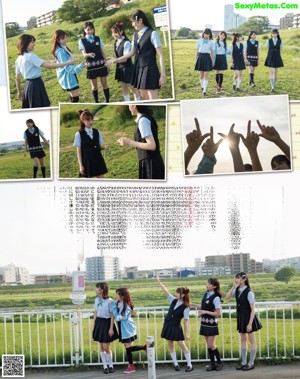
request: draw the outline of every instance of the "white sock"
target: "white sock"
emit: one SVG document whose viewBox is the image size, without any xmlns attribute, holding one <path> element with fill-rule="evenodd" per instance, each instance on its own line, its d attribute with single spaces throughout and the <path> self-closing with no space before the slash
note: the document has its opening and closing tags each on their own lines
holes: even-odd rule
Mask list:
<svg viewBox="0 0 300 379">
<path fill-rule="evenodd" d="M 128 93 L 127 95 L 123 95 L 125 101 L 130 101 L 130 96 Z"/>
<path fill-rule="evenodd" d="M 237 82 L 237 88 L 240 88 L 241 80 L 242 79 L 238 79 Z"/>
<path fill-rule="evenodd" d="M 106 353 L 104 352 L 100 352 L 101 360 L 102 360 L 103 368 L 107 368 L 106 355 Z"/>
<path fill-rule="evenodd" d="M 113 367 L 112 358 L 112 353 L 108 354 L 106 352 L 106 357 L 109 367 Z"/>
<path fill-rule="evenodd" d="M 236 85 L 236 78 L 233 78 L 233 85 Z"/>
<path fill-rule="evenodd" d="M 273 90 L 275 86 L 275 79 L 274 78 L 270 78 L 271 86 Z"/>
<path fill-rule="evenodd" d="M 141 99 L 141 97 L 139 96 L 134 95 L 134 97 L 136 101 L 140 101 Z"/>
<path fill-rule="evenodd" d="M 246 365 L 247 363 L 247 349 L 243 349 L 242 347 L 241 351 L 242 363 L 242 365 Z"/>
<path fill-rule="evenodd" d="M 251 348 L 250 353 L 249 362 L 249 366 L 255 365 L 254 364 L 254 362 L 256 354 L 256 349 L 254 349 L 252 350 Z"/>
<path fill-rule="evenodd" d="M 203 88 L 203 84 L 204 80 L 200 79 L 201 88 Z"/>
<path fill-rule="evenodd" d="M 191 358 L 191 356 L 189 350 L 186 354 L 185 352 L 185 357 L 187 361 L 187 366 L 188 366 L 192 367 Z"/>
<path fill-rule="evenodd" d="M 208 80 L 203 80 L 203 92 L 206 92 L 208 85 Z"/>
<path fill-rule="evenodd" d="M 176 365 L 177 367 L 178 363 L 176 356 L 176 352 L 170 352 L 170 354 L 174 364 L 175 367 Z"/>
</svg>

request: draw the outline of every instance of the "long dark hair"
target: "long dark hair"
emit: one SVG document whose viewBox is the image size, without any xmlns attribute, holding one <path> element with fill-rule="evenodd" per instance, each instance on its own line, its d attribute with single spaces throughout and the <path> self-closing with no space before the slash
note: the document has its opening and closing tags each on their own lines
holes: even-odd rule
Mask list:
<svg viewBox="0 0 300 379">
<path fill-rule="evenodd" d="M 116 22 L 116 23 L 112 25 L 111 30 L 111 31 L 115 31 L 116 32 L 120 35 L 126 37 L 124 26 L 124 23 L 122 22 Z"/>
<path fill-rule="evenodd" d="M 60 29 L 54 32 L 52 45 L 52 49 L 51 52 L 55 59 L 56 57 L 55 52 L 58 47 L 61 47 L 60 43 L 58 41 L 61 39 L 66 37 L 67 36 L 66 32 Z M 66 50 L 71 53 L 71 51 L 66 45 Z"/>
<path fill-rule="evenodd" d="M 236 278 L 240 278 L 244 280 L 245 280 L 245 286 L 246 284 L 248 288 L 251 289 L 248 276 L 247 275 L 245 272 L 239 272 L 241 273 L 237 273 L 235 276 Z"/>
<path fill-rule="evenodd" d="M 139 113 L 144 114 L 151 116 L 152 116 L 153 113 L 151 108 L 148 106 L 144 105 L 140 105 L 136 104 L 136 108 Z"/>
<path fill-rule="evenodd" d="M 34 121 L 32 120 L 34 119 L 27 119 L 25 123 L 27 124 L 28 123 L 32 123 L 34 128 L 35 126 L 36 128 L 36 125 Z"/>
<path fill-rule="evenodd" d="M 272 29 L 271 34 L 271 39 L 272 37 L 272 33 L 276 33 L 277 34 L 277 38 L 280 40 L 281 40 L 280 35 L 278 29 Z"/>
<path fill-rule="evenodd" d="M 84 28 L 85 29 L 85 28 L 89 27 L 93 29 L 94 29 L 94 31 L 93 35 L 95 35 L 95 27 L 93 23 L 94 22 L 88 21 L 86 23 L 85 21 Z M 83 35 L 84 37 L 86 34 L 85 30 L 84 30 Z"/>
<path fill-rule="evenodd" d="M 202 38 L 204 38 L 204 34 L 208 34 L 209 35 L 209 39 L 212 40 L 213 38 L 211 29 L 207 28 L 203 31 L 202 36 Z"/>
<path fill-rule="evenodd" d="M 242 36 L 242 34 L 238 33 L 233 33 L 232 38 L 232 44 L 236 44 L 236 43 L 238 39 L 238 38 Z"/>
<path fill-rule="evenodd" d="M 227 33 L 225 31 L 221 31 L 218 35 L 216 41 L 219 47 L 220 45 L 220 35 L 223 34 L 224 34 L 225 37 L 223 41 L 225 50 L 227 46 L 227 41 L 226 43 L 227 37 Z"/>
<path fill-rule="evenodd" d="M 17 47 L 18 51 L 18 55 L 22 55 L 26 52 L 28 47 L 31 42 L 36 40 L 34 36 L 32 35 L 26 34 L 22 34 L 24 35 L 19 36 Z"/>
<path fill-rule="evenodd" d="M 147 17 L 144 12 L 138 9 L 131 15 L 130 20 L 131 21 L 139 21 L 137 20 L 142 19 L 143 24 L 148 27 L 152 29 L 153 29 Z"/>
<path fill-rule="evenodd" d="M 214 286 L 215 286 L 214 291 L 221 300 L 222 295 L 221 293 L 220 284 L 219 280 L 213 277 L 212 277 L 208 279 L 208 283 Z"/>
<path fill-rule="evenodd" d="M 132 311 L 134 307 L 134 304 L 129 291 L 127 288 L 123 287 L 116 289 L 116 293 L 121 297 L 122 297 L 124 306 L 120 314 L 124 316 L 127 305 L 130 309 Z"/>
<path fill-rule="evenodd" d="M 254 31 L 250 31 L 249 35 L 248 36 L 248 40 L 250 40 L 253 33 L 254 34 L 258 34 Z"/>
<path fill-rule="evenodd" d="M 180 294 L 180 298 L 183 302 L 186 307 L 190 307 L 190 292 L 189 288 L 185 287 L 178 287 L 175 292 Z"/>
<path fill-rule="evenodd" d="M 105 299 L 109 298 L 108 291 L 109 293 L 109 288 L 107 283 L 105 282 L 99 282 L 97 283 L 96 284 L 96 288 L 101 289 L 102 291 L 102 298 Z"/>
<path fill-rule="evenodd" d="M 80 131 L 84 130 L 85 126 L 84 122 L 82 121 L 87 120 L 93 120 L 94 118 L 93 114 L 87 109 L 83 110 L 79 110 L 78 113 L 80 117 L 79 116 L 80 126 L 79 131 Z"/>
</svg>

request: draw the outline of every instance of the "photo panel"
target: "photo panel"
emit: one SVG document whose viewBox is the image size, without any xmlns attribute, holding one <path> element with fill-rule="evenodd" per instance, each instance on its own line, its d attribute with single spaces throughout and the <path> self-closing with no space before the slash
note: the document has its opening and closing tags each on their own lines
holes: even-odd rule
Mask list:
<svg viewBox="0 0 300 379">
<path fill-rule="evenodd" d="M 30 110 L 22 112 L 12 113 L 8 112 L 7 92 L 5 86 L 0 86 L 0 100 L 3 107 L 2 112 L 2 120 L 3 124 L 0 130 L 0 180 L 47 180 L 52 179 L 51 126 L 51 119 L 50 110 Z"/>
<path fill-rule="evenodd" d="M 166 168 L 167 105 L 156 105 L 134 104 L 127 105 L 119 104 L 110 105 L 102 104 L 60 104 L 59 111 L 59 179 L 78 179 L 85 180 L 92 179 L 147 180 L 162 181 L 166 180 Z"/>
<path fill-rule="evenodd" d="M 89 103 L 143 101 L 155 100 L 162 101 L 174 99 L 171 45 L 168 6 L 166 0 L 149 2 L 142 0 L 133 3 L 125 2 L 120 6 L 113 6 L 103 9 L 94 8 L 85 3 L 81 11 L 70 10 L 64 0 L 56 0 L 49 5 L 33 0 L 25 4 L 20 0 L 13 0 L 9 2 L 3 2 L 3 17 L 6 51 L 9 104 L 10 110 L 29 108 L 39 108 L 58 107 L 59 102 Z"/>
<path fill-rule="evenodd" d="M 180 0 L 171 0 L 170 12 L 175 91 L 175 100 L 209 97 L 235 97 L 280 94 L 288 94 L 291 100 L 300 100 L 298 85 L 300 78 L 300 67 L 298 62 L 300 33 L 298 4 L 286 3 L 272 5 L 260 3 L 246 4 L 230 0 L 211 0 L 208 6 L 201 6 L 197 0 L 187 0 L 184 7 L 180 6 Z"/>
<path fill-rule="evenodd" d="M 232 98 L 197 100 L 187 100 L 181 102 L 181 116 L 182 134 L 185 175 L 191 176 L 195 175 L 218 174 L 277 172 L 291 171 L 291 138 L 288 95 L 278 95 L 276 96 L 262 96 L 242 98 Z"/>
</svg>

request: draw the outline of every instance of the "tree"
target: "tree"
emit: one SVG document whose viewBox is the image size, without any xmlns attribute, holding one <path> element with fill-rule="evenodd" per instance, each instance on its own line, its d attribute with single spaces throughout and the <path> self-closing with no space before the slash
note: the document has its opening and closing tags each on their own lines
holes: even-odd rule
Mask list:
<svg viewBox="0 0 300 379">
<path fill-rule="evenodd" d="M 182 27 L 178 30 L 177 35 L 178 37 L 182 37 L 187 38 L 189 34 L 191 31 L 192 30 L 186 27 Z"/>
<path fill-rule="evenodd" d="M 294 267 L 288 266 L 282 268 L 277 272 L 275 274 L 275 280 L 285 282 L 287 285 L 289 281 L 290 281 L 292 277 L 296 275 L 297 271 Z"/>
<path fill-rule="evenodd" d="M 252 16 L 244 23 L 238 27 L 236 31 L 244 35 L 248 35 L 250 31 L 255 31 L 257 35 L 258 34 L 262 34 L 267 32 L 271 29 L 269 27 L 270 21 L 269 23 L 269 18 L 265 16 Z"/>
<path fill-rule="evenodd" d="M 62 22 L 65 21 L 74 23 L 81 22 L 93 19 L 98 18 L 104 15 L 106 8 L 108 4 L 108 0 L 66 0 L 62 5 L 57 11 L 55 17 L 56 21 Z"/>
<path fill-rule="evenodd" d="M 16 22 L 5 23 L 6 31 L 6 38 L 9 38 L 18 35 L 20 32 L 20 27 L 18 23 Z"/>
</svg>

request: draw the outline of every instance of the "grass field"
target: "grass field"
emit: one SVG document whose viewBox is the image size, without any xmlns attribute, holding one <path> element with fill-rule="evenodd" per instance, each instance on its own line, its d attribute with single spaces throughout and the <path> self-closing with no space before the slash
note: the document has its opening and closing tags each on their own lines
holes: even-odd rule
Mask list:
<svg viewBox="0 0 300 379">
<path fill-rule="evenodd" d="M 0 173 L 0 180 L 31 179 L 33 176 L 33 161 L 30 157 L 29 153 L 24 157 L 24 150 L 13 150 L 0 156 L 0 164 L 1 168 Z M 46 168 L 46 178 L 51 178 L 50 165 L 50 152 L 48 147 L 44 146 L 44 150 L 46 154 L 45 160 Z M 42 178 L 42 174 L 40 168 L 39 169 L 37 174 L 37 178 Z"/>
<path fill-rule="evenodd" d="M 143 9 L 148 16 L 150 21 L 154 26 L 152 7 L 159 6 L 163 4 L 158 0 L 154 0 L 149 3 L 145 0 L 138 0 L 133 3 L 129 3 L 120 10 L 113 10 L 108 12 L 107 16 L 94 20 L 96 35 L 100 35 L 104 41 L 105 45 L 104 51 L 107 58 L 114 57 L 114 41 L 109 28 L 116 22 L 122 20 L 125 24 L 128 38 L 131 39 L 134 31 L 129 20 L 130 15 L 137 9 Z M 73 53 L 77 64 L 84 61 L 82 54 L 78 49 L 78 41 L 82 36 L 84 23 L 79 23 L 75 24 L 63 22 L 31 30 L 27 32 L 36 38 L 36 46 L 34 52 L 43 59 L 54 62 L 51 52 L 52 40 L 53 34 L 56 29 L 62 29 L 68 34 L 68 46 Z M 17 100 L 17 94 L 15 82 L 15 61 L 17 57 L 17 44 L 18 36 L 7 39 L 7 47 L 8 69 L 11 103 L 11 109 L 21 109 L 21 102 Z M 50 106 L 58 106 L 58 102 L 65 102 L 69 101 L 69 97 L 68 93 L 63 91 L 57 81 L 56 76 L 56 70 L 51 70 L 43 69 L 43 78 L 51 104 Z M 166 67 L 167 83 L 166 87 L 160 90 L 159 98 L 163 99 L 168 99 L 172 98 L 172 87 L 170 63 L 170 46 L 162 46 Z M 90 87 L 89 81 L 86 77 L 85 69 L 78 77 L 80 88 L 80 102 L 94 102 Z M 114 80 L 115 70 L 115 66 L 112 64 L 108 79 L 108 83 L 110 88 L 111 102 L 124 101 L 119 84 Z M 104 96 L 100 88 L 99 95 L 99 102 L 105 102 Z M 164 40 L 162 32 L 158 29 L 162 43 L 162 45 Z M 22 88 L 25 86 L 22 81 Z"/>
<path fill-rule="evenodd" d="M 202 98 L 202 96 L 199 79 L 199 72 L 194 70 L 196 49 L 196 40 L 172 40 L 172 47 L 175 87 L 176 100 Z M 206 97 L 235 96 L 269 95 L 271 89 L 269 79 L 269 68 L 264 66 L 267 50 L 265 46 L 269 34 L 256 36 L 261 45 L 260 52 L 260 63 L 255 72 L 255 77 L 256 87 L 249 87 L 249 76 L 247 67 L 243 72 L 241 88 L 241 92 L 237 92 L 232 89 L 232 85 L 233 73 L 231 69 L 224 72 L 223 90 L 221 95 L 215 94 L 215 73 L 213 70 L 209 75 L 209 80 L 208 89 Z M 300 74 L 300 31 L 291 29 L 279 31 L 284 45 L 282 52 L 284 67 L 279 70 L 276 94 L 289 94 L 291 100 L 300 100 L 299 90 Z M 232 45 L 230 39 L 228 45 Z M 230 57 L 227 61 L 230 62 Z"/>
<path fill-rule="evenodd" d="M 95 116 L 93 127 L 100 130 L 104 140 L 104 145 L 110 145 L 110 150 L 101 152 L 108 168 L 108 172 L 104 177 L 108 179 L 138 179 L 138 162 L 136 150 L 126 146 L 122 146 L 115 141 L 123 136 L 132 139 L 135 127 L 135 119 L 130 113 L 127 106 L 118 105 L 106 106 L 99 106 L 95 105 L 88 108 Z M 60 108 L 60 138 L 59 161 L 59 178 L 78 178 L 79 169 L 76 150 L 73 146 L 74 136 L 79 127 L 78 115 L 77 114 L 78 109 L 82 109 L 82 105 L 67 105 L 62 104 Z M 159 128 L 158 137 L 159 137 L 161 154 L 165 157 L 166 116 L 166 106 L 152 106 L 153 114 L 158 124 Z"/>
</svg>

